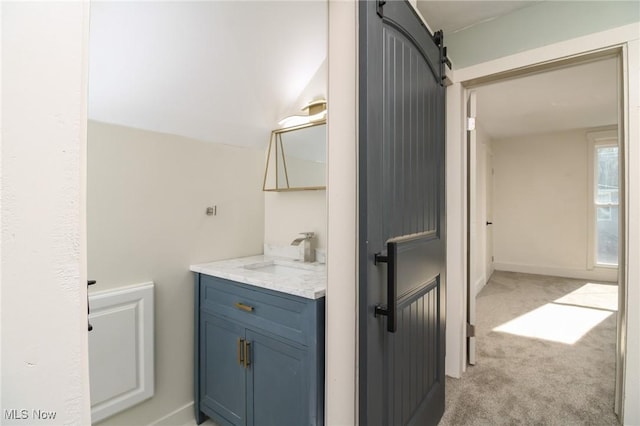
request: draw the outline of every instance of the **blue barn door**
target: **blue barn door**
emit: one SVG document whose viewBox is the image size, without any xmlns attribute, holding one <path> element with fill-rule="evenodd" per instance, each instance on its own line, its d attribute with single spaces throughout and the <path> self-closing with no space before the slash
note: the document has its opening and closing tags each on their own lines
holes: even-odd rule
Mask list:
<svg viewBox="0 0 640 426">
<path fill-rule="evenodd" d="M 359 14 L 360 30 L 359 203 L 359 416 L 361 425 L 436 425 L 444 412 L 445 296 L 445 93 L 443 85 L 445 57 L 441 32 L 431 35 L 407 1 L 361 1 Z"/>
</svg>

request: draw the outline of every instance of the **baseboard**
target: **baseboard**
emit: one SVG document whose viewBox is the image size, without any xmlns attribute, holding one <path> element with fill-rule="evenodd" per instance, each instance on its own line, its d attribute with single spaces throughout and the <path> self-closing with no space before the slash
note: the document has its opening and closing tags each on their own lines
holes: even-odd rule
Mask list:
<svg viewBox="0 0 640 426">
<path fill-rule="evenodd" d="M 179 408 L 157 420 L 149 424 L 149 426 L 178 426 L 195 425 L 194 410 L 194 402 L 189 402 L 189 403 Z"/>
<path fill-rule="evenodd" d="M 485 276 L 484 275 L 480 277 L 479 277 L 475 284 L 474 283 L 476 293 L 474 294 L 478 295 L 482 289 L 483 289 L 487 282 L 487 280 Z"/>
<path fill-rule="evenodd" d="M 494 269 L 497 271 L 515 272 L 542 275 L 591 280 L 614 282 L 618 281 L 618 273 L 617 269 L 610 269 L 598 268 L 591 270 L 586 270 L 541 266 L 535 265 L 517 264 L 502 262 L 494 262 Z"/>
</svg>

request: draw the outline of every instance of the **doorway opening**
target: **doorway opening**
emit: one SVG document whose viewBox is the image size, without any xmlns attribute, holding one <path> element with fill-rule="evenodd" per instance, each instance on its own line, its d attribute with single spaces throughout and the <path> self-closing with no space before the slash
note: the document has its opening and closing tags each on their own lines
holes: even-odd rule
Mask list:
<svg viewBox="0 0 640 426">
<path fill-rule="evenodd" d="M 476 118 L 468 121 L 467 220 L 467 316 L 468 320 L 467 363 L 472 364 L 486 362 L 481 357 L 488 354 L 475 336 L 486 337 L 485 330 L 476 330 L 476 297 L 503 291 L 516 281 L 515 289 L 524 286 L 543 287 L 555 296 L 534 305 L 525 300 L 514 308 L 501 324 L 494 324 L 490 331 L 506 340 L 515 335 L 546 342 L 543 346 L 558 344 L 575 345 L 587 340 L 590 333 L 608 322 L 613 343 L 605 346 L 615 382 L 608 390 L 608 398 L 615 403 L 615 412 L 620 416 L 621 386 L 621 318 L 624 314 L 624 290 L 618 269 L 624 270 L 622 251 L 625 235 L 621 206 L 625 201 L 623 182 L 624 146 L 621 100 L 622 94 L 621 56 L 618 49 L 548 64 L 505 75 L 492 77 L 466 85 L 469 117 Z M 582 318 L 571 331 L 566 318 Z M 499 301 L 494 310 L 509 309 Z M 550 374 L 562 376 L 569 373 L 560 370 Z M 535 296 L 525 292 L 519 295 L 528 299 Z M 487 283 L 491 284 L 481 293 Z"/>
</svg>

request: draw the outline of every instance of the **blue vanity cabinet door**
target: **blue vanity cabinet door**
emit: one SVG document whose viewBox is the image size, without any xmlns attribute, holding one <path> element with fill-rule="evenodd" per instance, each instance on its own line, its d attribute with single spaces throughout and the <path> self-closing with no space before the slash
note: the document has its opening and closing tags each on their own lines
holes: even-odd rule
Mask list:
<svg viewBox="0 0 640 426">
<path fill-rule="evenodd" d="M 235 323 L 205 312 L 201 312 L 200 335 L 200 409 L 222 426 L 233 425 L 246 425 L 246 370 L 238 361 L 238 339 L 244 338 L 245 328 Z"/>
<path fill-rule="evenodd" d="M 252 360 L 248 368 L 247 383 L 247 415 L 248 425 L 255 426 L 280 426 L 291 425 L 302 426 L 311 424 L 309 412 L 309 373 L 310 369 L 308 349 L 299 345 L 286 343 L 254 330 L 247 330 L 246 336 L 251 345 Z"/>
</svg>

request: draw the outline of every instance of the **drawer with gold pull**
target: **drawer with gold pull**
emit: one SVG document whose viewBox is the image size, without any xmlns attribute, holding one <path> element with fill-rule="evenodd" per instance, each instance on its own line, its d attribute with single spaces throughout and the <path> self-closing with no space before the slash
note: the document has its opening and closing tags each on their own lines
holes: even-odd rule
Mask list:
<svg viewBox="0 0 640 426">
<path fill-rule="evenodd" d="M 306 344 L 307 334 L 304 329 L 305 328 L 303 318 L 311 313 L 307 311 L 310 305 L 301 297 L 284 294 L 265 289 L 260 289 L 221 278 L 200 274 L 200 308 L 206 312 L 240 321 L 250 326 L 257 327 L 276 333 L 296 342 Z"/>
</svg>

